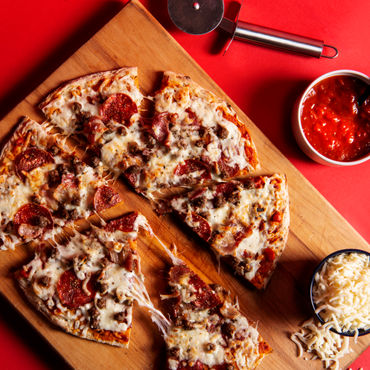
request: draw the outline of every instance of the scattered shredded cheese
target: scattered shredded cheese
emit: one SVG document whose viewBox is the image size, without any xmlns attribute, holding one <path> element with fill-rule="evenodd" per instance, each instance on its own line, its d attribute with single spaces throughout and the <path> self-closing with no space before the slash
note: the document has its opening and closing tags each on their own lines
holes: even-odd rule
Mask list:
<svg viewBox="0 0 370 370">
<path fill-rule="evenodd" d="M 291 339 L 298 347 L 298 357 L 302 357 L 304 351 L 312 354 L 311 360 L 320 359 L 325 368 L 339 369 L 339 359 L 352 351 L 349 346 L 349 337 L 341 336 L 329 329 L 333 328 L 339 332 L 355 331 L 355 342 L 357 338 L 359 329 L 370 329 L 370 280 L 369 257 L 364 254 L 356 253 L 344 253 L 329 259 L 315 276 L 315 282 L 313 288 L 313 298 L 317 308 L 316 313 L 320 314 L 326 324 L 316 323 L 312 318 L 301 325 L 301 330 L 291 335 Z"/>
<path fill-rule="evenodd" d="M 313 355 L 311 358 L 305 358 L 305 360 L 314 360 L 319 359 L 322 361 L 325 368 L 329 368 L 335 370 L 339 370 L 339 359 L 352 351 L 349 347 L 349 337 L 344 337 L 332 332 L 327 324 L 323 325 L 319 323 L 315 324 L 314 320 L 310 319 L 303 324 L 300 331 L 291 335 L 291 340 L 297 345 L 298 351 L 298 357 L 302 357 L 304 351 Z"/>
</svg>

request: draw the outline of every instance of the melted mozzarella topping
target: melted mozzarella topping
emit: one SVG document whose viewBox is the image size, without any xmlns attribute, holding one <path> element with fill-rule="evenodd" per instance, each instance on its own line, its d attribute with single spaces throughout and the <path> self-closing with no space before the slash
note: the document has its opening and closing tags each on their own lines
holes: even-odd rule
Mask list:
<svg viewBox="0 0 370 370">
<path fill-rule="evenodd" d="M 113 94 L 119 93 L 123 93 L 129 96 L 139 107 L 142 101 L 143 96 L 136 85 L 137 73 L 137 68 L 122 68 L 122 69 L 95 74 L 78 79 L 68 84 L 63 88 L 51 94 L 47 99 L 47 103 L 42 109 L 47 117 L 67 134 L 73 134 L 76 128 L 75 124 L 77 117 L 76 113 L 72 109 L 73 103 L 77 103 L 81 105 L 81 112 L 88 113 L 93 116 L 99 116 L 100 98 L 106 98 Z M 134 114 L 131 119 L 134 123 L 138 118 L 138 114 Z M 103 82 L 96 89 L 94 86 L 101 81 Z"/>
<path fill-rule="evenodd" d="M 185 330 L 181 328 L 174 327 L 168 334 L 166 341 L 169 348 L 176 347 L 180 349 L 179 357 L 179 361 L 186 360 L 194 363 L 198 361 L 210 367 L 224 363 L 225 354 L 225 350 L 224 348 L 226 344 L 220 332 L 210 333 L 207 329 L 202 327 L 189 330 Z M 177 369 L 177 363 L 173 362 L 170 367 L 171 370 Z M 206 350 L 209 344 L 213 345 L 214 349 L 210 351 Z"/>
<path fill-rule="evenodd" d="M 24 184 L 16 175 L 11 175 L 9 176 L 3 175 L 1 180 L 0 189 L 0 208 L 1 220 L 4 219 L 4 223 L 12 219 L 19 208 L 23 205 L 27 203 L 29 198 L 33 193 L 33 191 L 28 184 Z"/>
<path fill-rule="evenodd" d="M 116 175 L 120 174 L 122 169 L 120 164 L 123 160 L 128 162 L 125 168 L 132 164 L 131 161 L 134 161 L 134 158 L 128 158 L 127 156 L 129 144 L 133 143 L 137 144 L 139 148 L 144 148 L 141 137 L 141 131 L 139 122 L 137 120 L 134 124 L 127 128 L 126 133 L 123 135 L 114 134 L 110 140 L 109 140 L 102 146 L 101 151 L 101 159 L 103 163 L 113 171 Z"/>
</svg>

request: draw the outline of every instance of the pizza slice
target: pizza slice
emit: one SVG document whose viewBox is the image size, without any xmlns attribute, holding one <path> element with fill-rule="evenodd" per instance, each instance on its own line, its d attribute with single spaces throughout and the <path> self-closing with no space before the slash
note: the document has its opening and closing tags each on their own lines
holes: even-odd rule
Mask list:
<svg viewBox="0 0 370 370">
<path fill-rule="evenodd" d="M 238 304 L 232 300 L 230 293 L 220 286 L 207 284 L 184 264 L 180 262 L 174 265 L 169 271 L 169 294 L 162 297 L 167 304 L 173 324 L 169 329 L 165 338 L 167 346 L 167 369 L 173 370 L 184 369 L 210 370 L 233 369 L 254 369 L 271 350 L 270 346 L 263 340 L 256 328 L 239 310 Z"/>
<path fill-rule="evenodd" d="M 67 82 L 53 92 L 41 103 L 40 107 L 48 120 L 60 128 L 67 135 L 77 135 L 85 139 L 87 151 L 92 165 L 97 165 L 101 162 L 117 175 L 121 174 L 130 166 L 142 164 L 142 158 L 139 152 L 139 147 L 144 149 L 144 144 L 142 136 L 142 123 L 140 108 L 144 98 L 138 87 L 138 72 L 136 67 L 125 67 L 120 69 L 92 74 Z"/>
<path fill-rule="evenodd" d="M 201 183 L 211 180 L 219 180 L 241 176 L 255 170 L 258 166 L 256 150 L 250 135 L 245 125 L 239 121 L 236 114 L 231 107 L 224 101 L 200 86 L 189 77 L 171 72 L 165 72 L 160 90 L 154 94 L 155 112 L 153 119 L 147 124 L 147 130 L 155 141 L 153 148 L 148 148 L 149 155 L 144 167 L 132 167 L 129 172 L 128 177 L 134 187 L 139 189 L 149 198 L 155 197 L 155 193 L 169 187 L 178 186 L 187 186 Z"/>
<path fill-rule="evenodd" d="M 85 233 L 78 233 L 63 242 L 50 244 L 43 242 L 37 246 L 35 257 L 16 274 L 19 285 L 31 303 L 52 322 L 69 333 L 83 338 L 122 347 L 128 347 L 132 323 L 133 301 L 154 309 L 144 286 L 136 246 L 139 227 L 151 232 L 144 216 L 135 212 L 131 212 L 106 224 L 105 228 L 98 228 L 94 227 Z"/>
<path fill-rule="evenodd" d="M 100 212 L 120 202 L 120 196 L 108 183 L 103 177 L 101 168 L 94 169 L 80 161 L 73 153 L 67 153 L 57 135 L 50 133 L 48 127 L 44 124 L 39 124 L 28 118 L 24 118 L 9 141 L 2 150 L 0 158 L 0 249 L 14 248 L 16 244 L 42 238 L 51 237 L 69 222 L 79 219 L 86 218 L 95 212 Z"/>
<path fill-rule="evenodd" d="M 242 276 L 259 289 L 264 288 L 269 280 L 286 245 L 289 225 L 289 203 L 286 177 L 278 174 L 267 176 L 256 176 L 227 182 L 215 183 L 209 186 L 199 187 L 187 193 L 175 196 L 167 202 L 166 207 L 171 209 L 191 228 L 204 240 L 208 243 L 216 254 L 231 264 L 236 273 Z"/>
</svg>

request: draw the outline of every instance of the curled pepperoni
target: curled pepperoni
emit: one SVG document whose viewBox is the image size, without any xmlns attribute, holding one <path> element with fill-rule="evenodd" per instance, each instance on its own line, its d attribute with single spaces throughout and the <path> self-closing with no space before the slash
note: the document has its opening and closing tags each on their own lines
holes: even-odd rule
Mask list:
<svg viewBox="0 0 370 370">
<path fill-rule="evenodd" d="M 98 212 L 100 212 L 111 207 L 112 207 L 120 202 L 121 202 L 121 198 L 119 194 L 112 188 L 111 187 L 106 185 L 99 186 L 95 193 L 93 202 L 95 210 Z"/>
<path fill-rule="evenodd" d="M 199 188 L 201 189 L 197 189 L 190 194 L 189 196 L 189 200 L 191 200 L 201 197 L 207 190 L 207 188 Z"/>
<path fill-rule="evenodd" d="M 123 175 L 127 180 L 131 186 L 135 188 L 139 186 L 141 171 L 140 167 L 136 165 L 133 165 L 129 167 L 124 171 Z"/>
<path fill-rule="evenodd" d="M 198 308 L 203 309 L 208 309 L 213 308 L 220 304 L 219 298 L 215 292 L 202 280 L 200 279 L 198 275 L 194 274 L 190 277 L 189 282 L 193 287 L 195 291 L 196 299 L 191 303 Z"/>
<path fill-rule="evenodd" d="M 90 144 L 94 144 L 99 137 L 106 131 L 109 129 L 107 128 L 99 117 L 93 116 L 88 120 L 84 122 L 83 127 L 83 132 L 86 136 L 88 141 Z"/>
<path fill-rule="evenodd" d="M 152 122 L 152 128 L 151 132 L 153 137 L 161 144 L 165 144 L 168 139 L 169 135 L 169 124 L 171 120 L 171 116 L 168 112 L 164 112 L 155 115 Z"/>
<path fill-rule="evenodd" d="M 219 195 L 223 195 L 227 198 L 236 188 L 236 184 L 231 182 L 226 182 L 228 183 L 222 183 L 217 185 L 216 188 L 216 194 Z"/>
<path fill-rule="evenodd" d="M 236 164 L 233 166 L 228 163 L 229 161 L 222 155 L 218 162 L 217 162 L 219 170 L 223 178 L 228 178 L 236 176 L 239 171 L 239 166 L 240 165 Z"/>
<path fill-rule="evenodd" d="M 188 284 L 192 286 L 192 291 L 195 291 L 196 299 L 192 301 L 193 305 L 201 309 L 212 308 L 221 303 L 218 296 L 200 277 L 190 270 L 187 266 L 183 265 L 176 265 L 171 268 L 169 275 L 171 283 L 176 284 L 181 282 L 185 276 L 189 276 Z"/>
<path fill-rule="evenodd" d="M 51 154 L 44 150 L 36 148 L 29 148 L 22 152 L 23 153 L 18 154 L 14 161 L 15 163 L 15 170 L 17 174 L 20 178 L 24 179 L 23 172 L 29 172 L 36 168 L 40 167 L 48 163 L 54 163 L 54 160 Z"/>
<path fill-rule="evenodd" d="M 127 126 L 130 126 L 130 119 L 132 115 L 138 112 L 137 106 L 129 96 L 125 94 L 121 93 L 116 93 L 107 98 L 100 108 L 100 114 L 104 122 L 109 122 L 107 121 L 113 120 L 119 123 L 123 123 Z"/>
<path fill-rule="evenodd" d="M 29 203 L 22 206 L 17 212 L 14 217 L 13 221 L 15 229 L 19 236 L 23 238 L 28 239 L 38 238 L 42 236 L 47 229 L 52 229 L 53 225 L 52 217 L 50 212 L 47 208 L 33 203 Z"/>
<path fill-rule="evenodd" d="M 87 294 L 83 287 L 83 280 L 78 279 L 74 271 L 71 269 L 66 271 L 61 275 L 59 280 L 57 284 L 57 290 L 59 298 L 62 304 L 67 307 L 71 309 L 75 309 L 92 301 L 93 301 L 95 295 L 95 291 L 94 287 L 95 279 L 90 278 L 86 285 L 87 289 L 90 294 Z"/>
<path fill-rule="evenodd" d="M 187 174 L 192 173 L 196 171 L 201 171 L 200 179 L 206 180 L 211 178 L 210 172 L 209 168 L 207 164 L 199 160 L 193 159 L 189 159 L 184 162 L 184 163 L 177 165 L 174 171 L 174 175 L 181 176 Z"/>
<path fill-rule="evenodd" d="M 130 232 L 134 231 L 136 218 L 138 217 L 138 212 L 131 212 L 119 218 L 112 220 L 105 226 L 105 230 L 109 232 L 113 232 L 117 230 L 119 230 L 125 232 Z"/>
<path fill-rule="evenodd" d="M 192 211 L 192 220 L 191 220 L 193 229 L 200 237 L 206 241 L 208 241 L 211 237 L 211 228 L 208 222 L 202 217 L 196 213 Z"/>
</svg>

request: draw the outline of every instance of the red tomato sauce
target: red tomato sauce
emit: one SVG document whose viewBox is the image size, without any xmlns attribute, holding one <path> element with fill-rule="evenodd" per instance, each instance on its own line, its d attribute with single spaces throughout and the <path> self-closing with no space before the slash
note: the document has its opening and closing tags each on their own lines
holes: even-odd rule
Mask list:
<svg viewBox="0 0 370 370">
<path fill-rule="evenodd" d="M 369 96 L 360 106 L 358 100 L 365 92 L 368 85 L 362 80 L 347 76 L 333 76 L 322 81 L 313 86 L 304 100 L 301 119 L 303 131 L 307 139 L 316 150 L 328 158 L 339 161 L 350 161 L 358 159 L 370 152 L 370 100 Z"/>
</svg>

